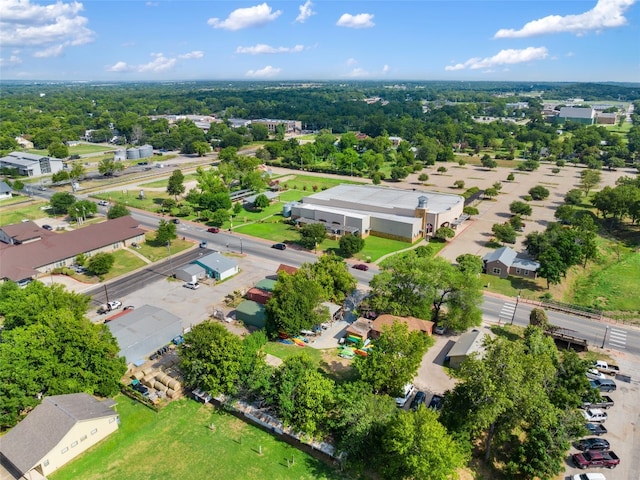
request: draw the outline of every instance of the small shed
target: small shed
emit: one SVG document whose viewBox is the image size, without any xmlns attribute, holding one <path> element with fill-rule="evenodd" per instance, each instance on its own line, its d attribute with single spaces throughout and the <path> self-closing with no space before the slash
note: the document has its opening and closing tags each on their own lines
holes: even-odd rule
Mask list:
<svg viewBox="0 0 640 480">
<path fill-rule="evenodd" d="M 297 269 L 299 268 L 284 264 L 280 264 L 276 272 L 277 273 L 284 272 L 290 275 L 296 274 L 295 273 L 299 270 Z"/>
<path fill-rule="evenodd" d="M 462 335 L 451 349 L 448 355 L 449 359 L 449 364 L 451 368 L 459 368 L 462 362 L 474 353 L 483 351 L 483 346 L 484 334 L 479 330 L 475 329 Z"/>
<path fill-rule="evenodd" d="M 273 292 L 275 288 L 277 281 L 272 279 L 262 279 L 256 283 L 254 287 L 267 292 Z"/>
<path fill-rule="evenodd" d="M 0 181 L 0 199 L 7 199 L 12 197 L 12 189 L 6 182 L 2 181 Z"/>
<path fill-rule="evenodd" d="M 321 306 L 327 307 L 329 311 L 330 319 L 333 321 L 342 319 L 343 311 L 343 307 L 339 305 L 335 304 L 331 302 L 323 302 L 322 301 Z"/>
<path fill-rule="evenodd" d="M 224 256 L 219 253 L 215 252 L 208 255 L 196 259 L 194 263 L 202 267 L 208 276 L 219 281 L 224 280 L 238 273 L 239 269 L 237 262 L 230 258 Z"/>
<path fill-rule="evenodd" d="M 175 277 L 186 282 L 196 282 L 207 276 L 205 269 L 201 266 L 196 264 L 188 264 L 176 270 L 175 273 Z"/>
<path fill-rule="evenodd" d="M 244 300 L 236 307 L 236 319 L 243 322 L 248 326 L 253 326 L 262 329 L 265 325 L 266 319 L 265 306 L 252 300 Z"/>
<path fill-rule="evenodd" d="M 347 337 L 354 337 L 359 339 L 363 341 L 369 337 L 369 333 L 373 322 L 370 320 L 363 317 L 359 317 L 356 321 L 349 325 L 346 331 Z"/>
<path fill-rule="evenodd" d="M 265 305 L 271 297 L 271 293 L 267 291 L 254 287 L 249 290 L 246 295 L 246 299 L 249 300 L 254 301 L 263 305 Z"/>
</svg>

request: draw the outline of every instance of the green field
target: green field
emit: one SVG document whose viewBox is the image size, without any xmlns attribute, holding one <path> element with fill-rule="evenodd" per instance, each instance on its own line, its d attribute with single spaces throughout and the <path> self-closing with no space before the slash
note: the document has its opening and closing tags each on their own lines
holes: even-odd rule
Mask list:
<svg viewBox="0 0 640 480">
<path fill-rule="evenodd" d="M 49 203 L 42 201 L 33 201 L 26 204 L 3 206 L 0 210 L 0 225 L 4 225 L 18 223 L 24 219 L 33 220 L 51 217 L 48 209 L 43 210 L 41 207 L 43 207 Z"/>
<path fill-rule="evenodd" d="M 119 430 L 107 439 L 49 477 L 52 480 L 82 480 L 179 479 L 252 479 L 261 480 L 294 479 L 299 480 L 347 478 L 333 471 L 323 463 L 279 440 L 275 437 L 232 416 L 191 400 L 183 399 L 173 402 L 157 414 L 135 401 L 121 395 L 116 397 L 117 407 L 121 422 Z"/>
<path fill-rule="evenodd" d="M 69 155 L 81 155 L 102 152 L 115 150 L 118 148 L 124 148 L 124 147 L 89 144 L 82 143 L 76 146 L 69 147 Z M 42 155 L 48 155 L 48 150 L 43 150 L 31 149 L 27 152 Z"/>
</svg>

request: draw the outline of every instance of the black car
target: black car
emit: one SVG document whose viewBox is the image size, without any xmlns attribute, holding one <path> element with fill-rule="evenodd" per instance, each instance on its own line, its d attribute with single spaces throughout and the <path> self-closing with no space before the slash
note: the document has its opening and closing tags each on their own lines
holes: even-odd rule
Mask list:
<svg viewBox="0 0 640 480">
<path fill-rule="evenodd" d="M 428 408 L 438 411 L 438 410 L 443 409 L 442 408 L 444 401 L 444 397 L 440 395 L 434 394 L 428 406 Z"/>
<path fill-rule="evenodd" d="M 418 409 L 420 405 L 425 403 L 426 398 L 426 394 L 422 391 L 418 391 L 415 396 L 411 403 L 410 408 L 412 411 L 416 411 Z"/>
<path fill-rule="evenodd" d="M 284 243 L 276 243 L 271 247 L 280 250 L 285 250 L 286 248 L 286 244 Z"/>
<path fill-rule="evenodd" d="M 180 219 L 176 218 L 174 218 L 170 221 L 174 224 L 180 224 Z"/>
<path fill-rule="evenodd" d="M 607 433 L 607 429 L 602 424 L 592 423 L 586 423 L 586 427 L 590 434 L 594 435 L 599 436 L 603 435 Z"/>
<path fill-rule="evenodd" d="M 579 450 L 583 451 L 590 450 L 607 450 L 611 447 L 607 440 L 595 437 L 591 437 L 583 439 L 576 443 L 575 447 Z"/>
<path fill-rule="evenodd" d="M 44 224 L 43 226 L 42 224 L 42 228 L 46 230 L 51 231 L 53 230 L 52 226 L 48 225 L 49 224 Z"/>
</svg>

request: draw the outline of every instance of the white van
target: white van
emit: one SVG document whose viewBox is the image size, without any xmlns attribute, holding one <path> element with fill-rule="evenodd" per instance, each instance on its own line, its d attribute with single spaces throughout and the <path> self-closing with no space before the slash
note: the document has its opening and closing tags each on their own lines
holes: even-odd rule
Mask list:
<svg viewBox="0 0 640 480">
<path fill-rule="evenodd" d="M 409 383 L 410 384 L 406 384 L 403 388 L 403 396 L 395 398 L 396 405 L 401 408 L 405 405 L 414 392 L 415 388 L 413 384 Z"/>
</svg>

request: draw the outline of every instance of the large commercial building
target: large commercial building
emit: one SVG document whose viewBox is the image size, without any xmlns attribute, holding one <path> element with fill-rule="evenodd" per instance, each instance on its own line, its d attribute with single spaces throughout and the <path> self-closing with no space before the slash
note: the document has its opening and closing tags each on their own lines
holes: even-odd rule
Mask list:
<svg viewBox="0 0 640 480">
<path fill-rule="evenodd" d="M 38 177 L 43 175 L 54 174 L 63 169 L 63 161 L 59 159 L 23 152 L 13 152 L 4 157 L 0 158 L 0 168 L 13 168 L 17 169 L 20 175 L 30 177 Z"/>
<path fill-rule="evenodd" d="M 440 227 L 447 226 L 455 229 L 465 218 L 463 214 L 464 198 L 458 195 L 367 185 L 355 185 L 343 184 L 303 198 L 300 202 L 289 204 L 284 208 L 291 211 L 291 217 L 300 224 L 315 223 L 324 223 L 330 233 L 337 235 L 348 233 L 359 234 L 363 237 L 371 235 L 411 242 L 430 236 Z"/>
</svg>

